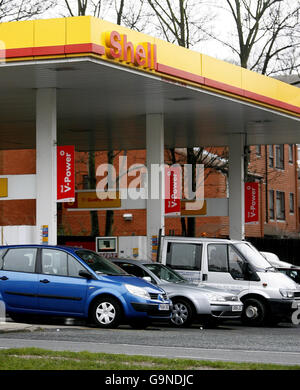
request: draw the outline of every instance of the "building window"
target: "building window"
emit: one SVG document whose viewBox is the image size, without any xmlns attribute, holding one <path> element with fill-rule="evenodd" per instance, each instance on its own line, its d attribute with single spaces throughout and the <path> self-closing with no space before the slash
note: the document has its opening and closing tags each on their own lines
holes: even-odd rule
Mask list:
<svg viewBox="0 0 300 390">
<path fill-rule="evenodd" d="M 284 145 L 280 144 L 282 145 L 277 145 L 275 146 L 276 154 L 276 168 L 280 169 L 284 169 Z"/>
<path fill-rule="evenodd" d="M 273 145 L 269 145 L 269 167 L 274 167 L 274 156 L 273 149 Z"/>
<path fill-rule="evenodd" d="M 270 219 L 274 219 L 275 214 L 274 213 L 274 190 L 269 190 L 269 217 Z"/>
<path fill-rule="evenodd" d="M 293 214 L 294 212 L 294 193 L 290 193 L 289 196 L 289 205 L 290 213 Z"/>
<path fill-rule="evenodd" d="M 276 191 L 276 216 L 277 220 L 285 220 L 285 199 L 284 192 L 278 191 Z"/>
<path fill-rule="evenodd" d="M 289 145 L 289 163 L 293 164 L 294 162 L 294 152 L 293 145 Z"/>
<path fill-rule="evenodd" d="M 256 145 L 255 148 L 256 154 L 257 156 L 261 156 L 261 145 Z"/>
<path fill-rule="evenodd" d="M 89 189 L 90 185 L 89 187 L 89 176 L 87 175 L 83 175 L 82 177 L 82 181 L 83 189 Z"/>
</svg>

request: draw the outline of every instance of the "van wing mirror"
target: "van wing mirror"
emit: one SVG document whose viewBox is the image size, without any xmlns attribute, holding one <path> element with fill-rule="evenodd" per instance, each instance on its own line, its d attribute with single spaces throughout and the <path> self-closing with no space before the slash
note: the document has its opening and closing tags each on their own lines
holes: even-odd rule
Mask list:
<svg viewBox="0 0 300 390">
<path fill-rule="evenodd" d="M 260 279 L 257 274 L 255 270 L 251 267 L 251 266 L 247 261 L 245 268 L 245 280 L 254 281 L 260 281 Z"/>
</svg>

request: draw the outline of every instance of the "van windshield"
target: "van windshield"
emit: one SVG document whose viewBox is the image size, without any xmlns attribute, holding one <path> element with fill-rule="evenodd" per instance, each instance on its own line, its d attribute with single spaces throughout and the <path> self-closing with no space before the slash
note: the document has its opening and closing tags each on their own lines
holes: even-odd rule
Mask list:
<svg viewBox="0 0 300 390">
<path fill-rule="evenodd" d="M 270 269 L 270 271 L 273 267 L 271 265 L 256 248 L 249 243 L 236 243 L 238 244 L 234 244 L 234 245 L 240 252 L 254 267 L 262 269 Z"/>
</svg>

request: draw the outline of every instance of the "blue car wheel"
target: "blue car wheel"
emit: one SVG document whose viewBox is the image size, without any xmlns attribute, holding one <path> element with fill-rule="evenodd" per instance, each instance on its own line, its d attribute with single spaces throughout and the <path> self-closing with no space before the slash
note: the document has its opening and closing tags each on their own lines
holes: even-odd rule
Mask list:
<svg viewBox="0 0 300 390">
<path fill-rule="evenodd" d="M 106 328 L 116 328 L 120 324 L 122 316 L 122 310 L 120 305 L 118 301 L 112 297 L 100 297 L 94 302 L 91 311 L 91 316 L 94 323 L 97 327 Z"/>
</svg>

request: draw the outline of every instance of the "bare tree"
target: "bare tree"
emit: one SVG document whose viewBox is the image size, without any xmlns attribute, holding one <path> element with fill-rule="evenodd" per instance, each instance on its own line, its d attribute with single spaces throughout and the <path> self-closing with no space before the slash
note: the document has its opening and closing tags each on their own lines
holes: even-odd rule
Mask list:
<svg viewBox="0 0 300 390">
<path fill-rule="evenodd" d="M 203 32 L 206 28 L 208 29 L 214 15 L 204 7 L 201 7 L 201 1 L 187 0 L 147 0 L 156 18 L 156 26 L 159 33 L 168 41 L 172 43 L 176 43 L 180 46 L 189 48 L 204 40 L 206 36 Z M 186 149 L 185 156 L 185 162 L 192 165 L 192 191 L 195 192 L 196 183 L 195 170 L 196 164 L 203 164 L 206 166 L 210 166 L 209 160 L 212 159 L 212 154 L 205 154 L 205 150 L 202 146 L 197 148 L 190 147 Z M 195 236 L 195 218 L 185 218 L 181 218 L 182 235 Z M 178 163 L 178 153 L 173 149 L 169 149 L 171 164 Z"/>
<path fill-rule="evenodd" d="M 91 16 L 99 17 L 107 11 L 107 9 L 111 8 L 112 4 L 113 4 L 113 0 L 97 0 L 99 1 L 91 0 L 78 0 L 74 1 L 70 0 L 64 0 L 64 2 L 71 17 L 72 16 L 78 16 L 93 15 Z"/>
<path fill-rule="evenodd" d="M 126 26 L 137 31 L 144 31 L 146 27 L 147 21 L 142 15 L 144 7 L 145 0 L 134 1 L 132 0 L 63 0 L 67 13 L 71 16 L 78 16 L 91 15 L 98 18 L 106 18 L 113 21 L 117 24 Z"/>
<path fill-rule="evenodd" d="M 123 24 L 130 28 L 138 30 L 144 28 L 138 24 L 142 19 L 141 17 L 144 4 L 144 0 L 140 0 L 137 7 L 137 3 L 129 0 L 77 0 L 76 2 L 69 0 L 64 0 L 67 9 L 70 16 L 82 16 L 90 14 L 96 17 L 100 17 L 109 12 L 113 14 L 115 18 L 115 22 L 119 25 Z M 90 189 L 96 189 L 95 159 L 95 152 L 91 150 L 88 154 L 88 184 Z M 105 236 L 113 235 L 114 212 L 113 210 L 107 210 L 105 220 Z M 90 211 L 91 221 L 91 234 L 95 236 L 99 235 L 99 228 L 98 215 L 97 211 Z M 115 153 L 111 147 L 107 153 L 107 163 L 113 165 L 115 157 L 121 152 L 119 151 Z M 106 123 L 109 129 L 110 124 Z"/>
<path fill-rule="evenodd" d="M 300 0 L 222 0 L 222 2 L 216 2 L 217 6 L 228 13 L 233 21 L 234 25 L 235 34 L 228 37 L 223 37 L 212 34 L 209 35 L 230 49 L 239 59 L 240 66 L 252 70 L 268 75 L 285 72 L 290 73 L 300 68 L 299 56 L 300 42 L 300 29 L 299 25 L 300 11 Z"/>
<path fill-rule="evenodd" d="M 223 4 L 226 8 L 234 22 L 234 26 L 236 33 L 233 39 L 216 38 L 229 48 L 238 56 L 240 65 L 245 68 L 267 75 L 292 74 L 300 74 L 300 63 L 299 59 L 300 49 L 300 0 L 222 0 Z M 253 176 L 253 165 L 250 164 L 250 148 L 246 145 L 244 156 L 244 163 L 245 181 L 250 180 L 256 180 Z M 264 172 L 261 172 L 262 181 L 267 184 L 271 181 L 277 179 L 268 174 L 266 167 Z M 267 157 L 267 146 L 264 151 Z M 266 205 L 268 202 L 268 198 L 266 198 Z"/>
<path fill-rule="evenodd" d="M 152 22 L 161 36 L 171 43 L 176 43 L 180 46 L 189 48 L 206 39 L 206 36 L 203 32 L 213 19 L 212 13 L 207 11 L 202 10 L 207 8 L 201 8 L 201 1 L 189 0 L 147 0 L 147 1 L 153 12 L 156 19 L 157 20 Z"/>
<path fill-rule="evenodd" d="M 204 178 L 204 182 L 212 172 L 221 172 L 227 175 L 228 171 L 228 147 L 205 147 L 201 146 L 201 147 L 177 149 L 173 148 L 168 150 L 166 163 L 171 165 L 176 164 L 182 165 L 187 163 L 192 165 L 192 182 L 191 189 L 195 194 L 197 185 L 196 180 L 196 165 L 200 164 L 204 165 L 205 171 Z M 196 233 L 195 218 L 187 218 L 181 217 L 181 234 L 184 236 L 189 236 L 193 237 Z"/>
<path fill-rule="evenodd" d="M 145 33 L 149 27 L 148 14 L 146 8 L 146 0 L 133 1 L 129 1 L 125 2 L 125 0 L 121 0 L 116 4 L 120 6 L 115 6 L 118 16 L 117 20 L 117 24 L 125 26 L 136 31 L 143 32 Z"/>
<path fill-rule="evenodd" d="M 222 37 L 211 34 L 211 37 L 230 49 L 239 59 L 238 64 L 242 67 L 267 75 L 292 74 L 299 74 L 300 70 L 300 63 L 299 59 L 300 49 L 300 0 L 224 0 L 215 2 L 216 6 L 229 14 L 233 23 L 235 34 L 228 37 Z M 255 173 L 250 162 L 250 147 L 246 145 L 244 155 L 244 180 L 256 180 Z M 267 184 L 271 180 L 276 180 L 268 174 L 266 167 L 265 172 L 260 172 L 261 180 Z M 267 157 L 267 146 L 264 151 Z M 269 202 L 266 197 L 266 204 Z"/>
<path fill-rule="evenodd" d="M 35 0 L 0 0 L 0 22 L 14 21 L 18 21 L 22 20 L 31 19 L 43 13 L 51 7 L 57 2 L 54 0 L 39 1 Z"/>
</svg>

